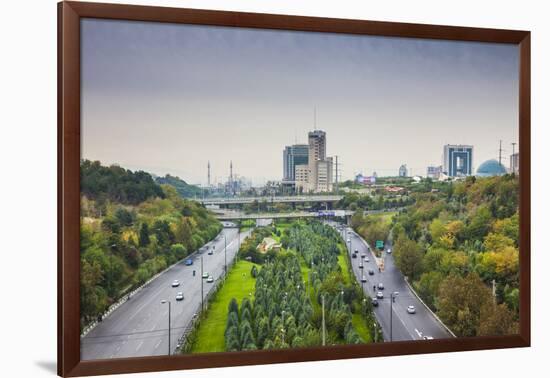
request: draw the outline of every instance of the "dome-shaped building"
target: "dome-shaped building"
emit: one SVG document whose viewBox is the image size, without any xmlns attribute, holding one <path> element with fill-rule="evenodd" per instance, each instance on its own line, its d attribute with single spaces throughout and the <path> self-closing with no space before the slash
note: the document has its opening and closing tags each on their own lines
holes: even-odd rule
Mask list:
<svg viewBox="0 0 550 378">
<path fill-rule="evenodd" d="M 478 167 L 476 175 L 482 177 L 497 176 L 502 175 L 507 173 L 506 168 L 495 159 L 491 159 L 484 162 Z"/>
</svg>

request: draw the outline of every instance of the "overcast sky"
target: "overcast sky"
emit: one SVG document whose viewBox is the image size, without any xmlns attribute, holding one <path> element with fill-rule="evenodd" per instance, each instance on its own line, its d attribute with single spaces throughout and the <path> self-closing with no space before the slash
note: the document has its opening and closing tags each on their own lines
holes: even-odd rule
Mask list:
<svg viewBox="0 0 550 378">
<path fill-rule="evenodd" d="M 498 158 L 498 143 L 502 138 L 506 167 L 512 143 L 518 141 L 518 49 L 515 45 L 443 41 L 218 27 L 85 19 L 82 24 L 82 157 L 134 169 L 142 169 L 159 175 L 174 174 L 192 183 L 206 183 L 208 159 L 212 165 L 212 180 L 225 180 L 229 174 L 229 161 L 233 160 L 234 172 L 252 179 L 255 183 L 283 177 L 282 152 L 286 144 L 307 143 L 307 132 L 313 129 L 313 108 L 317 108 L 317 128 L 327 131 L 327 155 L 339 155 L 343 180 L 361 172 L 369 176 L 375 170 L 381 175 L 396 175 L 400 164 L 407 164 L 414 174 L 425 175 L 427 165 L 441 164 L 444 144 L 474 144 L 474 168 L 489 158 Z"/>
</svg>

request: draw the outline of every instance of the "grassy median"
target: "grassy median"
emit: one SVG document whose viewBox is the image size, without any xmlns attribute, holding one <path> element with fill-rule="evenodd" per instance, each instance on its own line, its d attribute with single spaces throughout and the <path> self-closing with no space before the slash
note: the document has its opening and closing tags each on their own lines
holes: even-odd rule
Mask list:
<svg viewBox="0 0 550 378">
<path fill-rule="evenodd" d="M 202 321 L 197 331 L 196 341 L 191 349 L 191 353 L 220 352 L 225 351 L 225 341 L 224 336 L 228 313 L 228 305 L 233 297 L 240 303 L 244 297 L 249 297 L 252 301 L 254 293 L 255 278 L 252 277 L 250 273 L 252 268 L 256 264 L 243 260 L 239 260 L 229 272 L 227 279 L 210 304 L 206 316 Z"/>
</svg>

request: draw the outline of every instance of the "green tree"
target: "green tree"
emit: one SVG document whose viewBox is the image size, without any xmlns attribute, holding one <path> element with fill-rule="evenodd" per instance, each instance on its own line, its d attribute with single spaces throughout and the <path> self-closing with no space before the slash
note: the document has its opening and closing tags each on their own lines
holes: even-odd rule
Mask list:
<svg viewBox="0 0 550 378">
<path fill-rule="evenodd" d="M 395 258 L 395 262 L 397 266 L 405 276 L 407 276 L 412 280 L 419 276 L 422 272 L 423 252 L 417 243 L 407 237 L 402 237 L 395 243 L 393 250 Z"/>
<path fill-rule="evenodd" d="M 150 241 L 149 234 L 149 229 L 147 223 L 146 224 L 145 222 L 141 224 L 139 235 L 139 244 L 141 247 L 145 247 L 149 245 Z"/>
</svg>

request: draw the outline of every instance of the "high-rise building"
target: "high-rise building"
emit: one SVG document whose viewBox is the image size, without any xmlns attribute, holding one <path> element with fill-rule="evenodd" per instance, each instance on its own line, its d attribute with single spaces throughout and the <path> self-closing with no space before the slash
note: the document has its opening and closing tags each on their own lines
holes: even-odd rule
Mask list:
<svg viewBox="0 0 550 378">
<path fill-rule="evenodd" d="M 448 145 L 450 144 L 444 146 L 443 161 L 443 173 L 451 177 L 457 177 L 468 176 L 472 174 L 473 150 L 473 146 L 469 145 Z"/>
<path fill-rule="evenodd" d="M 309 161 L 308 161 L 310 172 L 309 183 L 311 190 L 317 191 L 317 180 L 318 176 L 317 167 L 318 166 L 317 162 L 325 160 L 326 154 L 326 132 L 319 130 L 315 130 L 308 133 L 308 143 Z"/>
<path fill-rule="evenodd" d="M 511 155 L 510 156 L 510 173 L 520 174 L 519 173 L 519 153 L 516 152 Z"/>
<path fill-rule="evenodd" d="M 309 178 L 310 172 L 309 165 L 305 164 L 301 165 L 295 165 L 295 189 L 297 193 L 306 193 L 312 190 L 309 185 Z"/>
<path fill-rule="evenodd" d="M 399 167 L 399 177 L 406 177 L 408 176 L 408 172 L 406 164 L 404 164 Z"/>
<path fill-rule="evenodd" d="M 295 167 L 298 165 L 308 164 L 309 146 L 305 144 L 294 144 L 296 145 L 286 146 L 283 152 L 283 181 L 295 181 Z"/>
<path fill-rule="evenodd" d="M 333 161 L 332 157 L 328 157 L 323 160 L 317 161 L 317 184 L 316 191 L 323 192 L 332 191 L 333 173 L 332 175 L 333 169 Z"/>
</svg>

